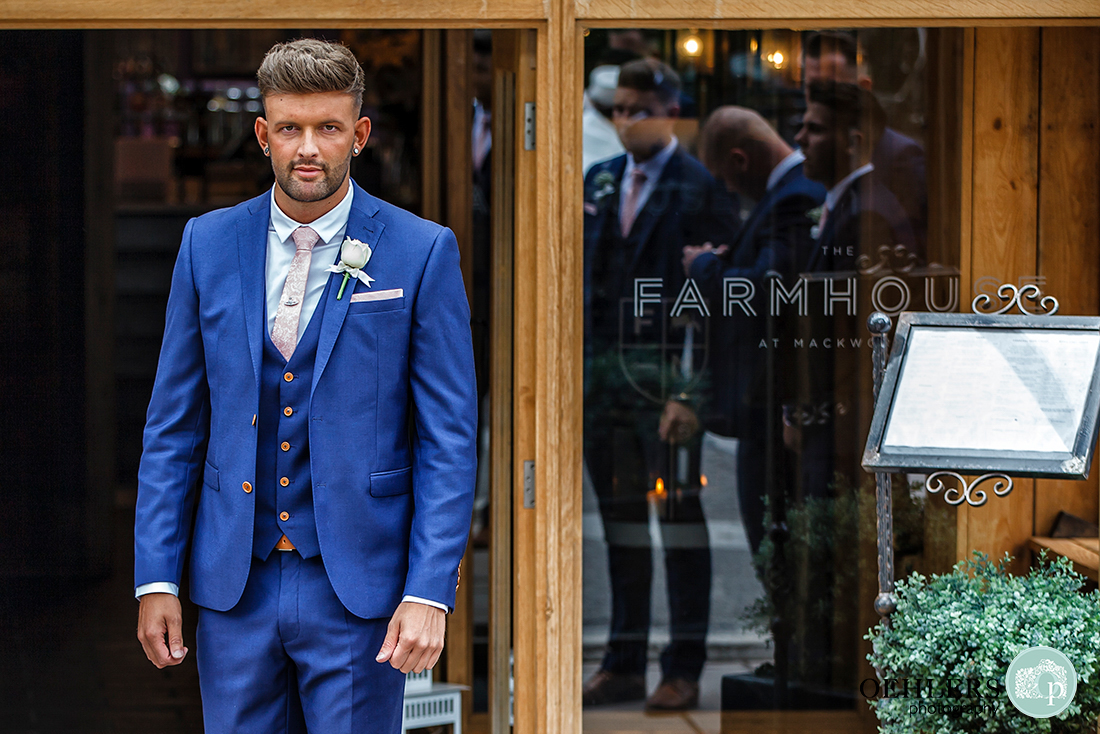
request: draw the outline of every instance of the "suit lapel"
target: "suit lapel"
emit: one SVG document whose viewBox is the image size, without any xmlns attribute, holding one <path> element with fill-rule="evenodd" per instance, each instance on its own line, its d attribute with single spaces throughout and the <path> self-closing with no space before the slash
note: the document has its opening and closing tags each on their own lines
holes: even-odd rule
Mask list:
<svg viewBox="0 0 1100 734">
<path fill-rule="evenodd" d="M 678 145 L 661 172 L 655 186 L 635 220 L 632 229 L 628 234 L 627 241 L 636 243 L 628 272 L 633 272 L 637 266 L 659 220 L 666 214 L 676 210 L 679 205 L 677 200 L 681 181 L 680 171 L 682 153 Z M 662 207 L 660 211 L 655 211 L 658 206 Z"/>
<path fill-rule="evenodd" d="M 311 391 L 311 396 L 326 366 L 348 311 L 351 301 L 351 295 L 355 290 L 355 281 L 350 279 L 342 298 L 337 300 L 338 287 L 327 288 L 327 300 L 321 324 Z M 374 277 L 378 275 L 371 267 L 385 225 L 373 218 L 379 209 L 373 198 L 352 181 L 354 189 L 352 205 L 344 237 L 356 239 L 368 244 L 372 251 L 371 261 L 363 268 Z M 343 275 L 333 273 L 330 277 L 336 277 L 342 280 Z"/>
<path fill-rule="evenodd" d="M 604 228 L 610 226 L 615 227 L 617 232 L 620 227 L 619 218 L 622 177 L 625 168 L 626 156 L 621 156 L 601 165 L 602 170 L 597 174 L 605 172 L 610 173 L 614 178 L 615 186 L 612 192 L 604 195 L 599 201 L 595 200 L 595 190 L 588 192 L 596 208 L 595 218 L 590 228 L 586 226 L 586 233 L 591 231 L 594 235 L 591 240 L 596 243 L 603 238 Z"/>
<path fill-rule="evenodd" d="M 251 200 L 246 207 L 250 216 L 240 218 L 237 222 L 237 238 L 242 294 L 248 343 L 256 380 L 257 388 L 261 378 L 261 365 L 265 328 L 265 311 L 266 295 L 265 284 L 267 243 L 270 220 L 270 192 Z"/>
</svg>

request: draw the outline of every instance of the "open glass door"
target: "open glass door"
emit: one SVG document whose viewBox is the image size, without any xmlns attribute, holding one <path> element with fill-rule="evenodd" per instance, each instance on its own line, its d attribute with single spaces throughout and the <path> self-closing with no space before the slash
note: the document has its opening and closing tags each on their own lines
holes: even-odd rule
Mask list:
<svg viewBox="0 0 1100 734">
<path fill-rule="evenodd" d="M 171 29 L 81 31 L 3 30 L 4 133 L 37 162 L 26 181 L 0 203 L 0 210 L 12 225 L 0 272 L 5 287 L 0 332 L 14 361 L 3 388 L 3 422 L 11 437 L 1 455 L 14 483 L 3 494 L 3 533 L 8 545 L 0 571 L 0 664 L 20 672 L 20 683 L 5 694 L 3 708 L 11 726 L 73 731 L 96 728 L 190 732 L 202 726 L 194 660 L 162 676 L 148 666 L 134 637 L 132 529 L 142 430 L 160 346 L 168 287 L 183 228 L 191 217 L 262 194 L 272 186 L 271 166 L 254 141 L 253 120 L 262 111 L 254 73 L 265 51 L 277 42 L 306 34 L 341 41 L 354 51 L 367 74 L 364 112 L 374 123 L 369 145 L 352 165 L 351 176 L 370 193 L 456 230 L 471 307 L 481 402 L 477 510 L 444 660 L 435 673 L 436 681 L 464 686 L 461 723 L 467 731 L 507 731 L 511 721 L 512 353 L 511 285 L 516 153 L 524 144 L 516 129 L 516 89 L 520 57 L 521 32 L 405 29 Z M 184 592 L 185 641 L 193 641 L 196 614 Z"/>
</svg>

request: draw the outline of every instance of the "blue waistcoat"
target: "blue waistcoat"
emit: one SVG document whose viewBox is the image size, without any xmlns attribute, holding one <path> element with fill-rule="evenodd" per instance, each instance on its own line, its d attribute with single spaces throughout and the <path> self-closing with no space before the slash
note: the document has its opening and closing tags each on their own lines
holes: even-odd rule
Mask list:
<svg viewBox="0 0 1100 734">
<path fill-rule="evenodd" d="M 265 560 L 284 533 L 303 558 L 309 558 L 320 554 L 314 511 L 308 440 L 309 405 L 314 365 L 330 280 L 288 363 L 270 339 L 270 335 L 265 333 L 261 377 L 260 410 L 258 420 L 255 523 L 253 537 L 253 554 Z"/>
</svg>

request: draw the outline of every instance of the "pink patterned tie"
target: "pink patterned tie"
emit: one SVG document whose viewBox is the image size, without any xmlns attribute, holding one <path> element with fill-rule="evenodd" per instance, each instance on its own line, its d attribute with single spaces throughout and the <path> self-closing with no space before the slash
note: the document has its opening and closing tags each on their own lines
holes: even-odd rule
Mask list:
<svg viewBox="0 0 1100 734">
<path fill-rule="evenodd" d="M 634 168 L 631 173 L 630 188 L 626 195 L 621 214 L 621 232 L 623 237 L 627 237 L 630 231 L 638 213 L 641 192 L 647 179 L 646 174 L 638 168 Z"/>
<path fill-rule="evenodd" d="M 293 231 L 292 235 L 296 248 L 282 292 L 271 335 L 272 342 L 288 362 L 291 358 L 297 343 L 300 318 L 313 247 L 320 239 L 318 233 L 308 226 L 302 226 Z"/>
</svg>

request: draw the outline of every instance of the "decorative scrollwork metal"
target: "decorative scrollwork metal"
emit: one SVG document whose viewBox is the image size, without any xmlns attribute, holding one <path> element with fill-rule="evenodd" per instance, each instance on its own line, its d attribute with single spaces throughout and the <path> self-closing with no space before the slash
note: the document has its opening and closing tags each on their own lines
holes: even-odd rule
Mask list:
<svg viewBox="0 0 1100 734">
<path fill-rule="evenodd" d="M 860 275 L 876 275 L 883 272 L 908 273 L 918 264 L 919 259 L 917 255 L 901 244 L 895 245 L 882 245 L 877 249 L 878 261 L 874 262 L 869 254 L 860 255 L 855 262 Z"/>
<path fill-rule="evenodd" d="M 980 476 L 968 483 L 962 475 L 953 471 L 937 471 L 927 476 L 924 486 L 927 492 L 934 494 L 944 492 L 944 500 L 951 505 L 959 505 L 965 502 L 973 507 L 980 507 L 988 501 L 988 495 L 984 490 L 976 488 L 982 483 L 992 479 L 996 480 L 992 490 L 996 496 L 1001 497 L 1008 495 L 1014 487 L 1012 478 L 1004 474 L 998 473 L 988 473 Z M 941 477 L 951 477 L 958 483 L 958 487 L 947 487 Z"/>
<path fill-rule="evenodd" d="M 974 313 L 986 315 L 998 315 L 1003 314 L 1016 307 L 1025 315 L 1053 315 L 1057 313 L 1059 308 L 1059 302 L 1055 297 L 1048 295 L 1043 295 L 1038 285 L 1030 284 L 1019 287 L 1007 283 L 1002 285 L 997 289 L 996 294 L 1003 304 L 1000 308 L 994 308 L 991 295 L 984 293 L 980 293 L 972 300 L 971 309 Z M 1025 300 L 1038 305 L 1038 310 L 1031 310 L 1024 305 Z"/>
</svg>

